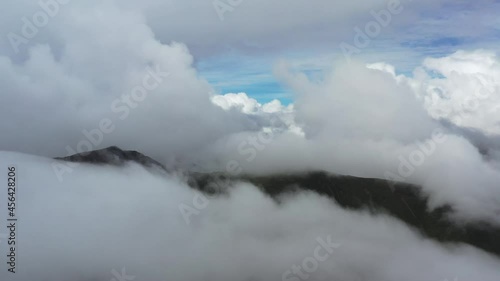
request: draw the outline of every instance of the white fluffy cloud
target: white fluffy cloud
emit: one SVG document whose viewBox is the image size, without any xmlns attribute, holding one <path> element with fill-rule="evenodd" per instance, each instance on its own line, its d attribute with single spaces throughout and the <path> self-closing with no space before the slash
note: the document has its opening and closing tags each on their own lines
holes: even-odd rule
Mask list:
<svg viewBox="0 0 500 281">
<path fill-rule="evenodd" d="M 3 101 L 0 105 L 0 130 L 7 132 L 0 141 L 0 149 L 13 150 L 51 156 L 68 154 L 67 145 L 76 151 L 80 142 L 87 139 L 82 130 L 94 131 L 100 127 L 101 120 L 108 119 L 113 123 L 114 129 L 112 133 L 104 134 L 102 141 L 96 143 L 93 148 L 115 145 L 137 149 L 165 160 L 174 156 L 174 152 L 194 151 L 223 135 L 233 131 L 252 130 L 255 126 L 252 120 L 236 112 L 229 113 L 212 104 L 209 93 L 214 91 L 207 82 L 198 76 L 192 65 L 193 59 L 186 46 L 178 43 L 168 45 L 158 42 L 140 14 L 125 12 L 109 4 L 101 4 L 92 9 L 72 8 L 63 28 L 58 26 L 63 45 L 39 45 L 32 48 L 26 61 L 19 63 L 5 56 L 0 57 L 0 71 Z M 149 83 L 159 82 L 144 93 L 137 93 L 136 86 L 143 86 L 147 77 Z"/>
<path fill-rule="evenodd" d="M 289 134 L 275 135 L 273 141 L 262 149 L 253 149 L 261 152 L 254 157 L 240 145 L 245 138 L 237 137 L 224 144 L 236 153 L 229 153 L 223 162 L 236 158 L 245 172 L 252 173 L 266 173 L 311 170 L 324 170 L 336 173 L 367 177 L 385 178 L 402 180 L 420 185 L 431 197 L 431 207 L 452 204 L 458 218 L 499 222 L 498 218 L 500 190 L 496 184 L 500 181 L 499 160 L 494 152 L 497 148 L 493 147 L 486 158 L 476 145 L 476 140 L 455 130 L 451 130 L 430 115 L 425 92 L 421 91 L 429 81 L 419 68 L 413 77 L 397 75 L 394 67 L 386 64 L 372 64 L 367 67 L 358 63 L 339 65 L 321 81 L 312 80 L 304 74 L 290 71 L 285 63 L 277 66 L 276 73 L 297 94 L 294 106 L 296 120 L 305 133 L 304 137 Z M 487 53 L 476 63 L 480 66 L 491 55 Z M 453 84 L 444 76 L 442 83 Z M 434 136 L 439 133 L 441 141 L 437 142 Z M 447 58 L 442 58 L 445 69 Z M 471 115 L 483 113 L 470 111 Z M 497 92 L 492 92 L 492 96 L 497 96 Z M 460 101 L 459 93 L 455 100 Z"/>
<path fill-rule="evenodd" d="M 445 118 L 458 125 L 481 130 L 489 134 L 500 134 L 500 60 L 494 52 L 482 50 L 471 52 L 460 51 L 443 58 L 428 58 L 423 63 L 423 69 L 418 69 L 415 85 L 425 99 L 426 107 L 434 118 Z"/>
<path fill-rule="evenodd" d="M 248 95 L 244 93 L 229 93 L 222 95 L 216 95 L 212 97 L 212 101 L 217 105 L 226 110 L 229 110 L 233 108 L 240 109 L 243 113 L 248 114 L 268 113 L 289 112 L 293 112 L 293 103 L 287 106 L 283 106 L 280 101 L 275 99 L 270 102 L 263 104 L 258 103 L 258 101 L 252 98 L 248 97 Z"/>
<path fill-rule="evenodd" d="M 279 100 L 273 100 L 270 102 L 263 104 L 258 103 L 258 101 L 249 97 L 244 93 L 240 93 L 236 94 L 232 93 L 221 95 L 216 95 L 212 97 L 212 102 L 227 111 L 230 110 L 236 110 L 251 116 L 258 116 L 271 121 L 268 125 L 263 127 L 262 130 L 269 132 L 281 133 L 286 132 L 290 132 L 304 137 L 304 133 L 301 127 L 295 121 L 295 112 L 293 103 L 287 106 L 282 105 Z"/>
</svg>

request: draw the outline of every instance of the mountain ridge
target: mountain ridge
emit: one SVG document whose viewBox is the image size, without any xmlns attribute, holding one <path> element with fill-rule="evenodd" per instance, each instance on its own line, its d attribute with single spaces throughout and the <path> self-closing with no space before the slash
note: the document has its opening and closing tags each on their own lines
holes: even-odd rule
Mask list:
<svg viewBox="0 0 500 281">
<path fill-rule="evenodd" d="M 268 175 L 264 176 L 244 175 L 236 177 L 222 173 L 210 173 L 188 172 L 188 184 L 193 188 L 205 193 L 224 193 L 226 188 L 239 182 L 249 182 L 279 202 L 279 195 L 301 191 L 311 191 L 328 197 L 345 209 L 354 210 L 368 211 L 374 214 L 385 214 L 395 218 L 413 228 L 423 236 L 447 244 L 462 243 L 477 247 L 500 257 L 500 228 L 482 221 L 460 223 L 449 218 L 454 208 L 450 205 L 441 206 L 433 210 L 428 210 L 428 196 L 424 194 L 419 186 L 397 182 L 390 182 L 384 179 L 364 178 L 342 175 L 335 175 L 321 171 L 310 171 L 301 173 Z M 147 167 L 161 167 L 164 171 L 169 172 L 161 163 L 136 151 L 125 151 L 115 146 L 86 153 L 57 158 L 58 160 L 96 164 L 123 165 L 126 161 L 131 161 Z"/>
</svg>

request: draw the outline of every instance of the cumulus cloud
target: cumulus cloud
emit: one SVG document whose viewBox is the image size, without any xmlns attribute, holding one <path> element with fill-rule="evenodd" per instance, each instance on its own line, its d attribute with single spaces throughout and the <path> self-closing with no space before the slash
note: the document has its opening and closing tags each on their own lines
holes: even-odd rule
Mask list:
<svg viewBox="0 0 500 281">
<path fill-rule="evenodd" d="M 225 144 L 238 154 L 227 155 L 226 162 L 236 158 L 245 172 L 252 173 L 269 173 L 310 170 L 325 170 L 334 173 L 405 181 L 420 185 L 431 197 L 431 208 L 448 204 L 452 205 L 459 219 L 492 221 L 498 223 L 499 204 L 498 200 L 500 193 L 496 183 L 500 180 L 498 167 L 497 148 L 492 144 L 496 138 L 450 126 L 428 113 L 432 110 L 422 89 L 426 89 L 427 78 L 418 68 L 413 76 L 397 75 L 394 67 L 383 63 L 366 65 L 355 63 L 339 65 L 321 81 L 312 80 L 305 74 L 290 70 L 285 63 L 278 64 L 275 74 L 294 90 L 296 97 L 294 107 L 296 120 L 305 133 L 304 137 L 288 134 L 275 135 L 272 143 L 265 146 L 255 159 L 250 152 L 241 146 L 242 138 L 235 138 Z M 485 147 L 490 147 L 492 152 L 484 156 Z M 453 83 L 443 76 L 442 82 Z M 491 96 L 498 96 L 497 92 L 491 92 Z M 448 58 L 442 58 L 443 65 Z M 455 97 L 459 103 L 461 97 Z"/>
<path fill-rule="evenodd" d="M 50 45 L 39 45 L 32 48 L 26 61 L 18 63 L 3 55 L 0 60 L 0 70 L 4 92 L 0 108 L 2 120 L 12 120 L 0 123 L 0 130 L 8 132 L 0 141 L 1 150 L 14 150 L 49 156 L 66 155 L 72 150 L 77 152 L 80 141 L 89 139 L 82 131 L 93 132 L 100 128 L 101 120 L 106 119 L 113 123 L 113 131 L 101 137 L 93 136 L 96 140 L 90 148 L 97 148 L 113 145 L 137 149 L 165 160 L 173 157 L 174 152 L 194 151 L 223 135 L 234 131 L 253 130 L 256 126 L 252 120 L 237 112 L 227 112 L 214 105 L 210 100 L 210 93 L 214 91 L 207 82 L 198 76 L 192 65 L 193 59 L 185 45 L 174 43 L 167 45 L 158 42 L 140 14 L 126 13 L 113 6 L 102 4 L 94 9 L 80 9 L 72 13 L 60 35 L 65 41 L 59 50 Z M 30 134 L 39 136 L 36 142 L 30 141 Z M 156 136 L 148 140 L 144 139 L 145 135 Z M 80 148 L 89 149 L 89 144 Z M 144 85 L 146 79 L 149 86 Z"/>
<path fill-rule="evenodd" d="M 266 113 L 274 113 L 282 111 L 292 112 L 293 108 L 293 103 L 286 107 L 282 105 L 280 101 L 276 99 L 268 103 L 262 104 L 258 103 L 258 101 L 252 98 L 248 97 L 248 95 L 244 93 L 230 93 L 222 95 L 216 95 L 212 97 L 212 101 L 217 105 L 225 110 L 229 110 L 233 108 L 240 109 L 243 113 L 248 114 L 256 114 L 261 112 Z"/>
<path fill-rule="evenodd" d="M 457 125 L 481 130 L 490 135 L 500 133 L 500 97 L 499 80 L 500 62 L 496 54 L 492 51 L 478 50 L 471 52 L 459 51 L 449 56 L 441 58 L 428 58 L 423 63 L 423 68 L 418 70 L 420 74 L 416 82 L 421 94 L 425 99 L 426 107 L 431 115 L 436 118 L 445 118 Z"/>
<path fill-rule="evenodd" d="M 301 126 L 295 122 L 295 112 L 294 105 L 290 104 L 287 106 L 282 105 L 280 101 L 276 99 L 264 104 L 260 104 L 257 100 L 250 98 L 247 94 L 243 93 L 234 94 L 234 92 L 222 95 L 216 95 L 212 97 L 212 102 L 227 111 L 234 110 L 241 112 L 247 115 L 262 119 L 263 126 L 261 130 L 274 133 L 279 133 L 290 132 L 304 137 L 304 133 Z"/>
</svg>

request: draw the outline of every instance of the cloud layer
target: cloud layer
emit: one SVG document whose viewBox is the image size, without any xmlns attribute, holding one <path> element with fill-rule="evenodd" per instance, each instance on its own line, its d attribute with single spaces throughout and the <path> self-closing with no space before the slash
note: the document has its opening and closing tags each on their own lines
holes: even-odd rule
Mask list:
<svg viewBox="0 0 500 281">
<path fill-rule="evenodd" d="M 357 279 L 368 280 L 454 280 L 496 280 L 498 276 L 498 259 L 469 246 L 457 245 L 444 246 L 420 237 L 411 229 L 392 218 L 344 210 L 327 199 L 311 193 L 305 193 L 283 199 L 280 205 L 253 186 L 242 183 L 235 186 L 227 197 L 212 197 L 199 213 L 190 217 L 190 224 L 186 224 L 178 207 L 183 203 L 191 205 L 197 193 L 176 176 L 153 174 L 134 163 L 124 168 L 83 165 L 62 184 L 51 175 L 51 160 L 14 153 L 1 152 L 0 156 L 7 161 L 17 163 L 19 176 L 23 175 L 18 189 L 19 219 L 18 238 L 18 271 L 14 277 L 5 271 L 0 271 L 0 277 L 10 280 L 29 280 L 35 278 L 42 280 L 112 280 L 114 271 L 141 280 L 303 280 L 307 274 L 307 280 Z M 315 263 L 310 261 L 316 252 L 323 258 Z M 0 249 L 4 252 L 6 244 L 2 242 Z"/>
</svg>

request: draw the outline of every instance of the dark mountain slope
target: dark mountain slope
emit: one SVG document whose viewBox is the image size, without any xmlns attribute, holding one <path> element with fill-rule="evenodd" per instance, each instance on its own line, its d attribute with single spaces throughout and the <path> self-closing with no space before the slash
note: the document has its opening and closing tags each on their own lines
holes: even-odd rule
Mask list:
<svg viewBox="0 0 500 281">
<path fill-rule="evenodd" d="M 460 242 L 469 244 L 500 256 L 500 228 L 490 225 L 485 222 L 465 223 L 461 225 L 449 219 L 448 215 L 453 211 L 451 206 L 443 206 L 432 211 L 428 211 L 428 199 L 421 191 L 419 187 L 403 183 L 390 183 L 385 180 L 332 175 L 324 172 L 312 172 L 301 174 L 278 175 L 264 176 L 245 176 L 238 178 L 233 178 L 223 175 L 197 174 L 193 175 L 192 185 L 200 190 L 211 193 L 216 192 L 218 185 L 239 181 L 247 181 L 259 187 L 266 193 L 275 198 L 281 194 L 306 190 L 312 191 L 329 197 L 336 201 L 342 207 L 355 210 L 368 210 L 373 213 L 385 213 L 397 218 L 418 230 L 424 236 L 443 242 Z"/>
<path fill-rule="evenodd" d="M 274 198 L 279 202 L 279 195 L 306 190 L 312 191 L 329 197 L 343 207 L 354 210 L 368 210 L 373 213 L 381 213 L 390 215 L 417 229 L 422 235 L 442 242 L 470 244 L 489 252 L 500 256 L 500 228 L 481 222 L 460 224 L 449 219 L 448 215 L 453 211 L 452 206 L 443 206 L 432 211 L 428 211 L 428 198 L 423 194 L 418 186 L 401 183 L 390 183 L 385 180 L 333 175 L 323 172 L 309 172 L 311 173 L 274 175 L 266 176 L 249 176 L 233 177 L 220 173 L 205 174 L 201 173 L 189 173 L 189 183 L 192 187 L 207 193 L 212 193 L 224 192 L 226 186 L 242 181 L 250 182 Z M 69 161 L 101 164 L 122 165 L 127 161 L 132 161 L 148 167 L 159 167 L 166 171 L 163 165 L 154 160 L 135 151 L 123 151 L 116 146 L 83 154 L 79 154 L 58 159 Z"/>
<path fill-rule="evenodd" d="M 146 167 L 157 167 L 162 169 L 166 171 L 166 168 L 160 163 L 155 160 L 136 151 L 125 151 L 115 146 L 112 146 L 107 148 L 99 150 L 92 151 L 85 153 L 80 153 L 65 157 L 59 157 L 55 159 L 64 161 L 86 163 L 99 164 L 118 165 L 116 166 L 122 165 L 128 161 L 132 161 L 142 165 Z"/>
</svg>

